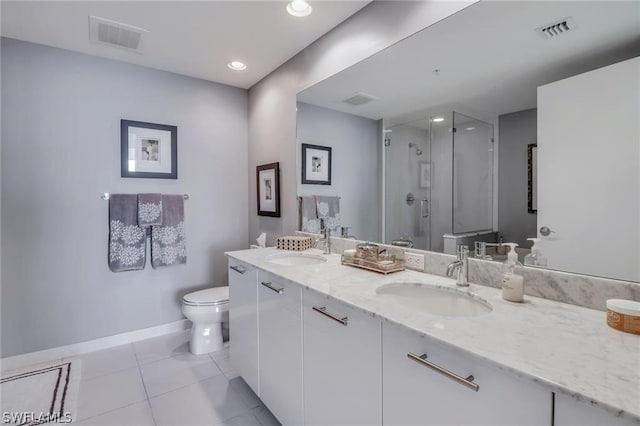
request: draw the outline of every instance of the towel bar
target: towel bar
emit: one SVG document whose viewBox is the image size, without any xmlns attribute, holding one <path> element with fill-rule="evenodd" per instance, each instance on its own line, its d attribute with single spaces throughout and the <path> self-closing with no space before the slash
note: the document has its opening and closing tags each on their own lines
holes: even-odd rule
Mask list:
<svg viewBox="0 0 640 426">
<path fill-rule="evenodd" d="M 108 193 L 102 193 L 101 196 L 102 199 L 105 200 L 109 200 L 110 196 L 110 194 Z M 189 199 L 189 195 L 187 194 L 183 194 L 184 199 L 187 200 Z"/>
</svg>

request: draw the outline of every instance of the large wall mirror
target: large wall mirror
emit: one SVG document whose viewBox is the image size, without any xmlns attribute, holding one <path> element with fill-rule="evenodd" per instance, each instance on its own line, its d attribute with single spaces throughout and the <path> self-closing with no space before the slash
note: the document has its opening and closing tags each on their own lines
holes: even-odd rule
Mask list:
<svg viewBox="0 0 640 426">
<path fill-rule="evenodd" d="M 393 46 L 298 94 L 297 146 L 308 144 L 332 147 L 332 185 L 303 185 L 298 172 L 298 197 L 314 195 L 340 197 L 340 222 L 355 238 L 454 254 L 456 244 L 467 244 L 476 255 L 488 260 L 503 260 L 505 252 L 499 242 L 518 242 L 520 259 L 530 252 L 534 237 L 548 268 L 640 282 L 640 43 L 640 1 L 503 2 L 481 1 Z"/>
</svg>

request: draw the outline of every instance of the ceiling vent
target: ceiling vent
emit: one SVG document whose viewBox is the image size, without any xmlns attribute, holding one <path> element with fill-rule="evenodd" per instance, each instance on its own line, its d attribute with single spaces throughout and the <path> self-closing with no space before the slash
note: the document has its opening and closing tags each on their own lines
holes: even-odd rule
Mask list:
<svg viewBox="0 0 640 426">
<path fill-rule="evenodd" d="M 372 101 L 378 99 L 374 96 L 359 92 L 357 92 L 350 97 L 344 100 L 343 101 L 343 102 L 354 106 L 358 106 Z"/>
<path fill-rule="evenodd" d="M 575 29 L 576 27 L 575 21 L 571 17 L 567 17 L 554 23 L 538 28 L 535 30 L 542 38 L 546 39 L 550 39 L 555 38 L 568 32 Z"/>
<path fill-rule="evenodd" d="M 103 18 L 93 16 L 89 16 L 89 35 L 90 41 L 140 53 L 140 47 L 142 35 L 149 32 L 141 28 Z"/>
</svg>

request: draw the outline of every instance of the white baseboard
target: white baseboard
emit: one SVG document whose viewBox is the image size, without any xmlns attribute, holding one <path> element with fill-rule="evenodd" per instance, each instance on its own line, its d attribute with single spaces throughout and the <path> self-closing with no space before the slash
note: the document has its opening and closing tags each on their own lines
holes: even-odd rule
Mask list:
<svg viewBox="0 0 640 426">
<path fill-rule="evenodd" d="M 76 356 L 95 351 L 109 348 L 150 338 L 181 331 L 188 329 L 191 324 L 190 320 L 185 319 L 174 322 L 147 328 L 123 333 L 73 344 L 4 358 L 0 359 L 0 370 L 5 371 L 45 362 Z"/>
</svg>

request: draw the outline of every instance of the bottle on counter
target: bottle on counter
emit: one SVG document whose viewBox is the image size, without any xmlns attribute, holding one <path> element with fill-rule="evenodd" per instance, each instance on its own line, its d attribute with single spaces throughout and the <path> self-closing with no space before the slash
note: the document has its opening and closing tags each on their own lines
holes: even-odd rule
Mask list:
<svg viewBox="0 0 640 426">
<path fill-rule="evenodd" d="M 535 238 L 528 238 L 527 240 L 533 241 L 533 245 L 531 249 L 531 252 L 524 257 L 524 266 L 537 266 L 546 267 L 548 263 L 547 258 L 542 254 L 540 249 L 537 245 L 541 239 Z"/>
<path fill-rule="evenodd" d="M 518 260 L 515 248 L 519 245 L 515 243 L 506 243 L 510 248 L 507 260 L 504 265 L 504 271 L 502 275 L 502 296 L 505 300 L 513 302 L 523 302 L 524 298 L 524 267 Z"/>
</svg>

